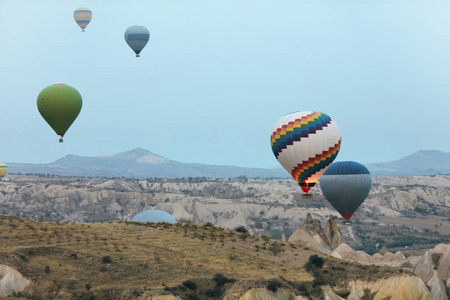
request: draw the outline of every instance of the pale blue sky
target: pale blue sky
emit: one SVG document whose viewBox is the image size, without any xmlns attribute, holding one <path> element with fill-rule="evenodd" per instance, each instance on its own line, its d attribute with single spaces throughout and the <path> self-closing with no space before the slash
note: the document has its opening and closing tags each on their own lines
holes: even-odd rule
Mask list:
<svg viewBox="0 0 450 300">
<path fill-rule="evenodd" d="M 450 100 L 450 1 L 380 0 L 374 1 L 230 0 L 139 0 L 122 1 L 100 0 L 71 1 L 0 0 L 0 86 L 1 136 L 0 162 L 48 163 L 68 154 L 87 156 L 105 156 L 139 147 L 176 161 L 266 168 L 278 165 L 271 151 L 269 140 L 272 128 L 280 117 L 294 111 L 312 110 L 326 113 L 334 119 L 340 128 L 343 140 L 337 160 L 352 160 L 364 163 L 394 160 L 423 149 L 450 151 Z M 63 145 L 58 143 L 58 137 L 41 117 L 36 106 L 37 96 L 42 89 L 54 83 L 64 83 L 75 87 L 83 97 L 83 110 L 66 134 Z M 149 42 L 138 59 L 124 41 L 123 32 L 131 25 L 145 25 L 152 35 Z M 73 11 L 83 5 L 93 11 L 93 20 L 83 34 L 73 19 Z"/>
</svg>

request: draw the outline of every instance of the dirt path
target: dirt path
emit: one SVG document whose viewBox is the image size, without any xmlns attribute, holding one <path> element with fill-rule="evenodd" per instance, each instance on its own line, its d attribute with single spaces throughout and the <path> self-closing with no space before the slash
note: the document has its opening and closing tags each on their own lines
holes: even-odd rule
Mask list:
<svg viewBox="0 0 450 300">
<path fill-rule="evenodd" d="M 360 246 L 362 246 L 362 244 L 357 240 L 356 239 L 352 229 L 351 225 L 345 225 L 341 227 L 340 226 L 341 231 L 344 236 L 348 236 L 349 237 L 354 241 Z"/>
</svg>

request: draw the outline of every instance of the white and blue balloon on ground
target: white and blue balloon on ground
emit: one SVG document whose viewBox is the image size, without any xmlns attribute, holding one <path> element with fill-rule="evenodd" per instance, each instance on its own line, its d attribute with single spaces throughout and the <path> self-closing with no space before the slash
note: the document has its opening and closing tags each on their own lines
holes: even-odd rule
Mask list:
<svg viewBox="0 0 450 300">
<path fill-rule="evenodd" d="M 137 214 L 137 215 L 133 217 L 131 221 L 137 222 L 152 223 L 156 223 L 165 222 L 170 224 L 174 224 L 177 223 L 176 219 L 171 215 L 168 213 L 164 211 L 158 210 L 147 210 Z"/>
<path fill-rule="evenodd" d="M 372 184 L 372 178 L 368 169 L 363 165 L 353 161 L 344 161 L 342 162 L 335 162 L 327 169 L 319 181 L 322 192 L 325 197 L 336 210 L 342 215 L 345 220 L 349 221 L 352 216 L 369 194 Z"/>
</svg>

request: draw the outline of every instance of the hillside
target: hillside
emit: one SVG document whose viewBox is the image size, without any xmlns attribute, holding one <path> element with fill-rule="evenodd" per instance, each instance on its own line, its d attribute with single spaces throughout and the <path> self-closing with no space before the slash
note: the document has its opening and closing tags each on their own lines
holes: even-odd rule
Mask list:
<svg viewBox="0 0 450 300">
<path fill-rule="evenodd" d="M 186 224 L 171 225 L 167 224 L 145 224 L 129 222 L 115 222 L 87 224 L 30 221 L 10 216 L 0 216 L 0 264 L 6 265 L 20 272 L 30 283 L 22 292 L 13 294 L 26 298 L 99 299 L 155 299 L 159 295 L 177 295 L 181 299 L 237 299 L 255 289 L 269 295 L 268 299 L 282 299 L 275 293 L 283 293 L 288 298 L 298 294 L 297 299 L 324 299 L 325 295 L 338 300 L 338 294 L 346 295 L 350 293 L 348 284 L 355 280 L 371 282 L 388 279 L 401 280 L 405 283 L 416 277 L 400 268 L 372 266 L 369 273 L 366 266 L 326 257 L 321 259 L 311 260 L 311 255 L 318 254 L 300 245 L 276 241 L 263 237 L 238 232 L 209 225 L 197 226 Z M 306 262 L 310 262 L 306 271 L 304 267 Z M 423 299 L 430 299 L 424 294 Z M 260 299 L 248 297 L 244 299 Z"/>
<path fill-rule="evenodd" d="M 258 233 L 280 239 L 283 232 L 289 237 L 306 218 L 308 213 L 325 223 L 329 215 L 339 215 L 323 197 L 318 186 L 314 187 L 311 191 L 314 195 L 314 199 L 302 199 L 300 190 L 294 180 L 268 179 L 209 179 L 203 178 L 181 179 L 125 179 L 31 176 L 10 175 L 0 183 L 0 213 L 12 215 L 34 220 L 78 222 L 123 221 L 129 220 L 138 213 L 147 209 L 160 209 L 170 212 L 176 219 L 183 218 L 189 219 L 200 226 L 209 222 L 216 226 L 233 229 L 239 226 L 244 226 L 253 233 Z M 356 213 L 351 226 L 344 226 L 339 222 L 347 243 L 358 250 L 364 250 L 371 254 L 378 252 L 383 245 L 394 248 L 407 246 L 409 250 L 419 248 L 430 248 L 437 244 L 450 242 L 450 176 L 423 176 L 421 177 L 387 177 L 375 178 L 371 192 L 366 200 Z"/>
</svg>

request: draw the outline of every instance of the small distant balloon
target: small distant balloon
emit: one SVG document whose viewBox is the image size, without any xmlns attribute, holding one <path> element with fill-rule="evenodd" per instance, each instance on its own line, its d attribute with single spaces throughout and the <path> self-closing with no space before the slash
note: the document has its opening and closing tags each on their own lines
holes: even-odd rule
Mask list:
<svg viewBox="0 0 450 300">
<path fill-rule="evenodd" d="M 74 88 L 68 85 L 62 84 L 54 84 L 43 89 L 39 94 L 37 100 L 37 106 L 41 115 L 57 134 L 61 136 L 60 143 L 66 132 L 75 120 L 80 112 L 82 107 L 82 99 L 80 93 Z"/>
<path fill-rule="evenodd" d="M 8 168 L 6 164 L 2 163 L 0 163 L 0 181 L 4 178 L 8 171 Z"/>
<path fill-rule="evenodd" d="M 335 162 L 329 167 L 320 179 L 320 186 L 324 196 L 329 202 L 342 216 L 345 220 L 349 221 L 352 216 L 369 194 L 372 184 L 372 178 L 368 169 L 363 165 L 353 161 Z"/>
<path fill-rule="evenodd" d="M 128 28 L 125 32 L 124 37 L 127 43 L 130 47 L 136 54 L 136 57 L 139 57 L 140 52 L 141 52 L 148 42 L 150 37 L 150 34 L 147 28 L 143 26 L 137 25 Z"/>
<path fill-rule="evenodd" d="M 156 223 L 165 222 L 170 224 L 174 224 L 177 223 L 176 219 L 170 214 L 164 211 L 160 210 L 147 210 L 137 214 L 137 215 L 133 217 L 131 221 L 138 222 L 143 222 Z"/>
<path fill-rule="evenodd" d="M 336 157 L 340 149 L 341 143 L 341 137 L 339 129 L 335 121 L 325 114 L 320 112 L 308 111 L 289 113 L 278 120 L 272 130 L 271 141 L 271 147 L 274 154 L 278 161 L 289 173 L 297 182 L 305 193 L 303 198 L 310 198 L 309 191 L 316 183 L 328 167 Z"/>
<path fill-rule="evenodd" d="M 90 22 L 92 18 L 92 13 L 89 9 L 84 7 L 80 7 L 74 11 L 73 15 L 76 22 L 82 30 L 82 32 L 84 32 L 86 27 L 87 27 Z"/>
</svg>

